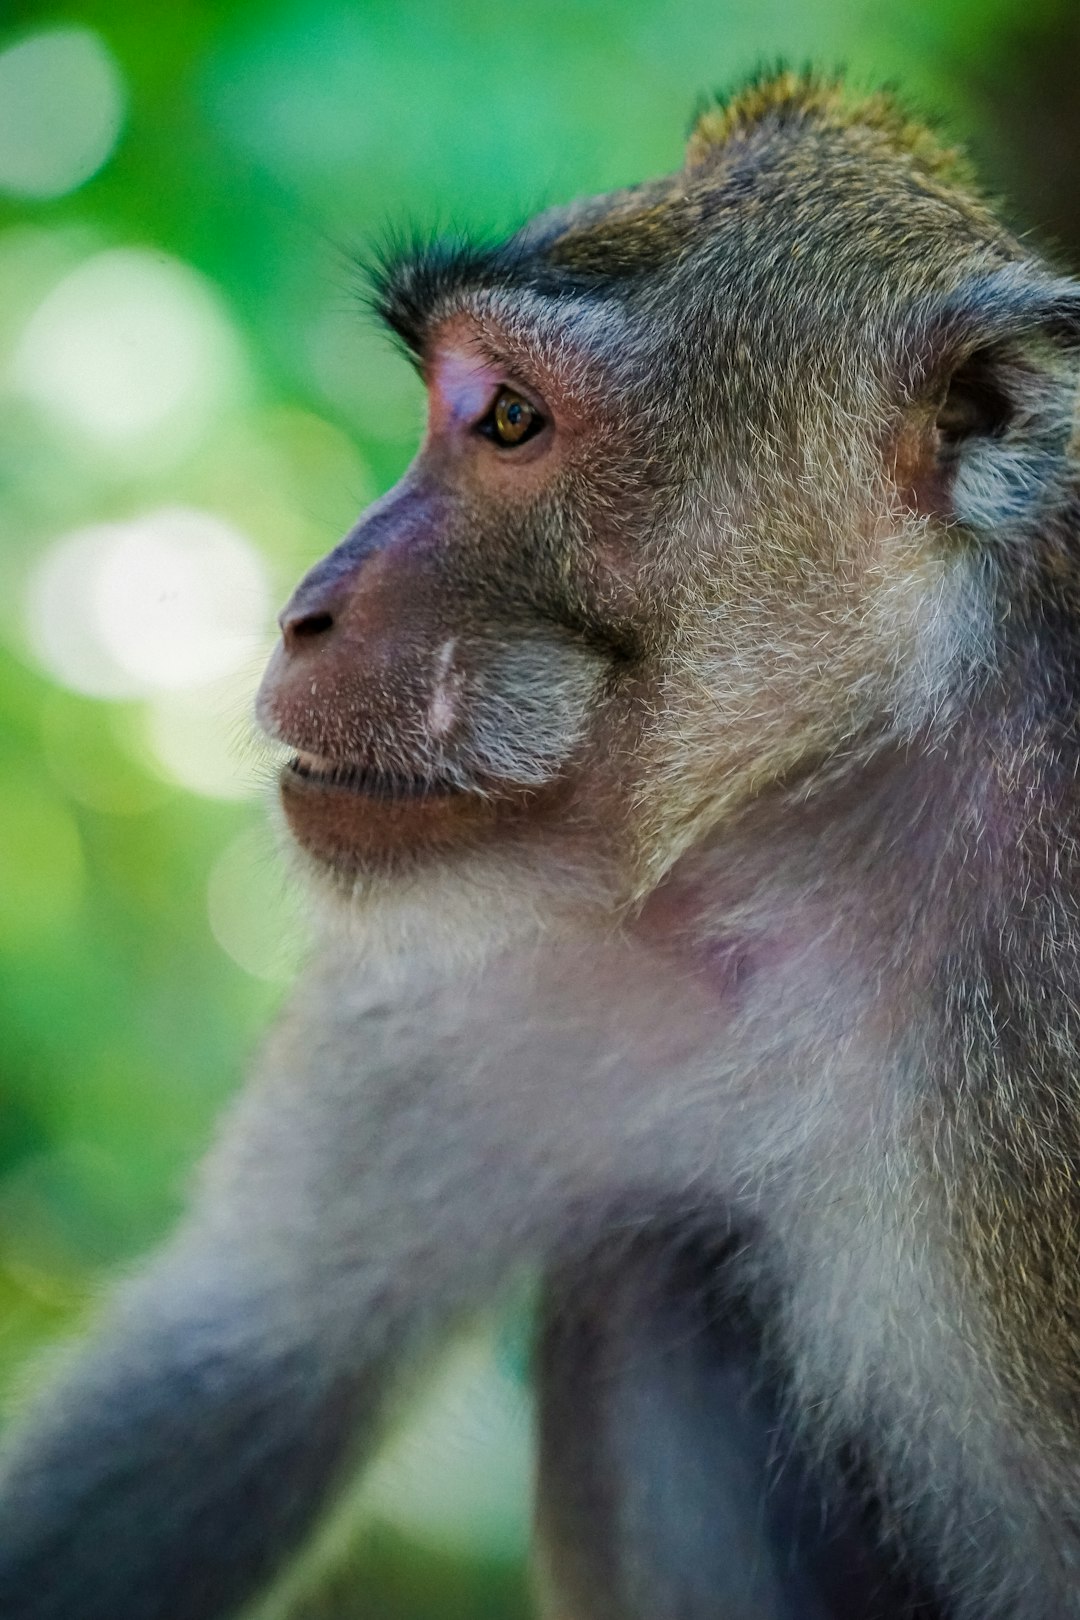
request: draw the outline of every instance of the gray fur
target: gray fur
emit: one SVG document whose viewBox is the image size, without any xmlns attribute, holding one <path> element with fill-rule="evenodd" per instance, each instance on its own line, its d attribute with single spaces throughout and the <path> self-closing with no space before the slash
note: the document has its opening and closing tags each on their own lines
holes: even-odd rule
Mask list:
<svg viewBox="0 0 1080 1620">
<path fill-rule="evenodd" d="M 118 1296 L 95 1336 L 43 1392 L 13 1440 L 0 1482 L 0 1612 L 6 1620 L 224 1620 L 296 1544 L 407 1378 L 454 1322 L 531 1268 L 547 1274 L 540 1562 L 556 1620 L 870 1620 L 1080 1620 L 1080 1131 L 1075 1056 L 1080 1030 L 1080 596 L 1075 416 L 1078 297 L 1001 228 L 941 150 L 879 97 L 852 108 L 837 85 L 783 76 L 702 117 L 682 174 L 550 215 L 497 251 L 432 250 L 385 273 L 384 314 L 434 370 L 446 353 L 533 392 L 552 413 L 549 437 L 512 456 L 438 421 L 411 472 L 296 593 L 261 701 L 265 723 L 292 748 L 343 773 L 316 789 L 283 775 L 283 798 L 319 900 L 319 946 L 256 1076 L 225 1124 L 181 1232 Z M 814 1514 L 837 1530 L 856 1596 L 828 1584 Z M 685 1272 L 686 1245 L 718 1255 L 734 1234 L 741 1258 Z M 793 1468 L 811 1507 L 783 1505 Z"/>
</svg>

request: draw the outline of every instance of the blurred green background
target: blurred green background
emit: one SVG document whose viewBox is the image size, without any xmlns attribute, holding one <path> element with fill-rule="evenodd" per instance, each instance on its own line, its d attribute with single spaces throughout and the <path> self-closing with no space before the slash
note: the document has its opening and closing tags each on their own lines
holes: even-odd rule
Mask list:
<svg viewBox="0 0 1080 1620">
<path fill-rule="evenodd" d="M 777 57 L 847 68 L 859 83 L 895 81 L 972 148 L 991 186 L 1013 198 L 1012 219 L 1047 240 L 1065 266 L 1080 264 L 1080 2 L 1053 0 L 768 0 L 756 7 L 698 0 L 555 0 L 530 6 L 363 0 L 90 0 L 61 7 L 0 0 L 0 926 L 0 1382 L 18 1388 L 39 1346 L 74 1329 L 111 1272 L 145 1248 L 175 1217 L 188 1173 L 302 951 L 302 928 L 264 828 L 265 769 L 247 715 L 274 618 L 292 583 L 407 464 L 423 416 L 419 385 L 364 313 L 353 256 L 396 227 L 510 228 L 539 206 L 674 168 L 696 99 Z M 529 1457 L 525 1335 L 515 1317 L 456 1346 L 409 1422 L 308 1560 L 257 1611 L 268 1620 L 524 1616 Z"/>
</svg>

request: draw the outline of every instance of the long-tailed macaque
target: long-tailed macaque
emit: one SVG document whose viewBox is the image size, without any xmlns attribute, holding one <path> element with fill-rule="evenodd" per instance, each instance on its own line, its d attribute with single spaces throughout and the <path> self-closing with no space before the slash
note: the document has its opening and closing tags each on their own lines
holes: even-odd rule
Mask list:
<svg viewBox="0 0 1080 1620">
<path fill-rule="evenodd" d="M 412 468 L 295 591 L 258 702 L 262 726 L 288 750 L 279 779 L 285 822 L 321 899 L 321 938 L 287 1015 L 208 1160 L 189 1217 L 34 1405 L 12 1442 L 0 1489 L 0 1615 L 5 1620 L 219 1620 L 267 1582 L 374 1439 L 394 1391 L 453 1324 L 524 1272 L 544 1279 L 539 1349 L 538 1599 L 550 1620 L 1061 1620 L 1080 1616 L 1080 473 L 1074 405 L 1080 368 L 1080 285 L 1056 276 L 976 199 L 960 162 L 882 97 L 852 102 L 838 85 L 784 74 L 701 116 L 679 174 L 543 215 L 500 247 L 436 246 L 399 255 L 380 274 L 378 303 L 428 384 L 430 425 Z"/>
</svg>

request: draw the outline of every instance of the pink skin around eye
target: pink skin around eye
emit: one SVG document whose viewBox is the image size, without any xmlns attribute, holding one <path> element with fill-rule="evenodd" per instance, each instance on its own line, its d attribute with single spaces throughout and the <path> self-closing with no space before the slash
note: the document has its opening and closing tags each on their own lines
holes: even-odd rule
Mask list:
<svg viewBox="0 0 1080 1620">
<path fill-rule="evenodd" d="M 430 430 L 435 433 L 469 428 L 483 418 L 500 386 L 505 384 L 505 375 L 500 369 L 460 346 L 448 346 L 439 350 L 430 369 Z"/>
</svg>

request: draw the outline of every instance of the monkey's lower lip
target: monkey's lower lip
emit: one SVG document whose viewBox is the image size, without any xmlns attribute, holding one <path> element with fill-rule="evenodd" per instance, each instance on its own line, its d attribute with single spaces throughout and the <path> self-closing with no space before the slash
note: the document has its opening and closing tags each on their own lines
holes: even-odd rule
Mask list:
<svg viewBox="0 0 1080 1620">
<path fill-rule="evenodd" d="M 395 802 L 462 796 L 468 791 L 459 784 L 439 775 L 410 775 L 386 772 L 355 762 L 339 761 L 302 751 L 294 755 L 287 767 L 288 774 L 319 789 L 335 790 L 372 799 Z"/>
<path fill-rule="evenodd" d="M 413 862 L 425 852 L 433 854 L 482 842 L 504 810 L 501 800 L 441 778 L 390 776 L 360 765 L 299 752 L 280 774 L 280 791 L 287 822 L 299 845 L 319 862 L 349 877 L 370 868 L 386 870 L 401 862 Z"/>
</svg>

